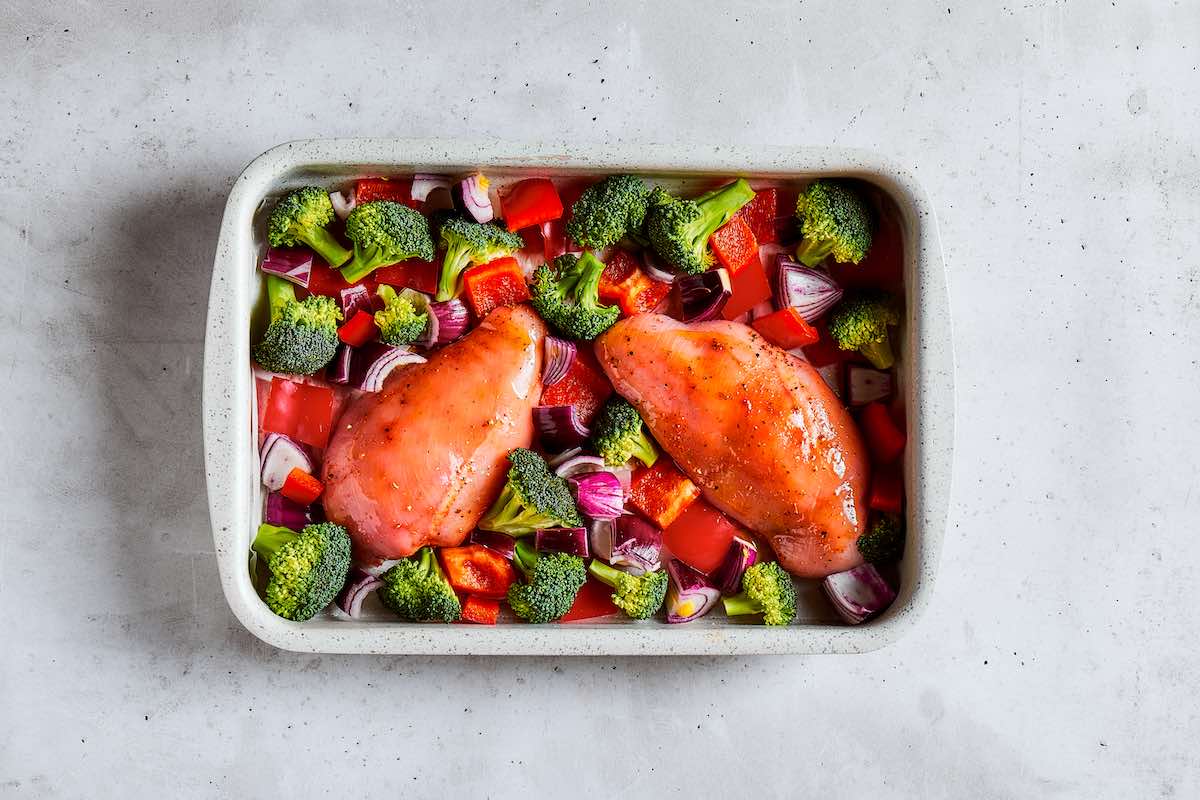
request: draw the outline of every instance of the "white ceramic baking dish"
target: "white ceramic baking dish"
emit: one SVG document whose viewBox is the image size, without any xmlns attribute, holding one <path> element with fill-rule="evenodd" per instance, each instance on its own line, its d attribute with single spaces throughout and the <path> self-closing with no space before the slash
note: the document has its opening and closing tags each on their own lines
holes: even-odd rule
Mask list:
<svg viewBox="0 0 1200 800">
<path fill-rule="evenodd" d="M 928 603 L 944 531 L 950 487 L 954 434 L 953 352 L 946 280 L 935 218 L 930 202 L 908 169 L 868 153 L 824 148 L 753 148 L 680 146 L 526 144 L 429 140 L 353 139 L 302 141 L 277 146 L 253 161 L 235 182 L 226 204 L 211 283 L 203 384 L 205 456 L 212 530 L 222 585 L 232 611 L 251 633 L 274 646 L 297 651 L 352 653 L 447 654 L 639 655 L 864 652 L 892 642 L 912 625 Z M 343 185 L 360 176 L 431 172 L 460 173 L 476 169 L 498 177 L 627 172 L 684 179 L 712 175 L 788 180 L 830 175 L 864 178 L 890 195 L 900 210 L 905 241 L 907 310 L 899 378 L 905 395 L 909 441 L 904 463 L 908 513 L 908 547 L 900 569 L 901 590 L 895 604 L 879 618 L 853 628 L 839 623 L 812 586 L 802 590 L 801 617 L 786 629 L 730 623 L 719 612 L 689 624 L 669 625 L 658 621 L 486 626 L 403 623 L 378 615 L 361 621 L 322 616 L 302 624 L 273 615 L 254 591 L 247 567 L 248 547 L 262 515 L 255 442 L 256 408 L 249 352 L 249 320 L 259 292 L 258 260 L 262 252 L 262 226 L 254 219 L 265 198 L 302 184 Z"/>
</svg>

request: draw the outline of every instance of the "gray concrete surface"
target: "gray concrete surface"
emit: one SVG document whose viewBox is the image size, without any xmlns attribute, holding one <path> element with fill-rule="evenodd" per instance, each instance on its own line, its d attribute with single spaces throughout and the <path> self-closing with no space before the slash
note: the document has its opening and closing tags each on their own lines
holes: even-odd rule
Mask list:
<svg viewBox="0 0 1200 800">
<path fill-rule="evenodd" d="M 554 3 L 357 3 L 340 8 L 319 3 L 195 4 L 5 3 L 0 19 L 0 243 L 6 299 L 0 305 L 0 516 L 0 797 L 203 797 L 385 793 L 416 797 L 625 796 L 1195 797 L 1200 791 L 1196 566 L 1200 416 L 1200 153 L 1200 6 L 1190 2 L 940 3 L 587 4 L 556 10 Z M 421 659 L 300 656 L 268 649 L 239 628 L 220 596 L 207 525 L 200 436 L 200 369 L 208 273 L 223 196 L 240 167 L 271 144 L 299 137 L 347 135 L 544 137 L 567 139 L 846 145 L 880 149 L 917 168 L 936 201 L 951 279 L 959 368 L 959 450 L 951 525 L 932 611 L 917 632 L 884 651 L 856 657 L 708 659 Z"/>
</svg>

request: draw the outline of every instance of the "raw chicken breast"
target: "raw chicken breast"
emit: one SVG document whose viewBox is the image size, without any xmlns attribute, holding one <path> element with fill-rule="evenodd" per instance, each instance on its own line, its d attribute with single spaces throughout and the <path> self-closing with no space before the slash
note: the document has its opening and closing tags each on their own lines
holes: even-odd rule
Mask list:
<svg viewBox="0 0 1200 800">
<path fill-rule="evenodd" d="M 379 393 L 365 394 L 352 401 L 338 423 L 326 455 L 323 470 L 325 512 L 330 520 L 348 527 L 359 560 L 393 559 L 409 556 L 424 545 L 453 546 L 462 542 L 498 495 L 505 481 L 508 454 L 513 448 L 529 446 L 533 438 L 532 408 L 540 398 L 544 324 L 528 306 L 499 307 L 463 339 L 433 354 L 427 363 L 403 367 L 392 373 Z"/>
<path fill-rule="evenodd" d="M 797 576 L 821 577 L 862 563 L 855 541 L 865 526 L 868 467 L 864 446 L 848 413 L 812 365 L 777 348 L 744 324 L 718 321 L 687 325 L 662 315 L 644 314 L 621 320 L 598 339 L 595 352 L 617 391 L 638 409 L 655 439 L 700 488 L 713 505 L 770 541 L 782 566 Z"/>
</svg>

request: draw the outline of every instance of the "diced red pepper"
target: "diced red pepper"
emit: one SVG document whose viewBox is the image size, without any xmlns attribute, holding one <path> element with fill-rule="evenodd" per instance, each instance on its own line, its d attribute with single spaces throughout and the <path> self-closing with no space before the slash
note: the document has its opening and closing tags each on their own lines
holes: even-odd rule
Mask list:
<svg viewBox="0 0 1200 800">
<path fill-rule="evenodd" d="M 640 271 L 640 267 L 633 255 L 622 249 L 617 248 L 612 251 L 607 260 L 598 285 L 598 293 L 601 300 L 609 302 L 619 301 L 625 293 L 621 286 L 630 278 Z"/>
<path fill-rule="evenodd" d="M 819 339 L 814 343 L 804 347 L 803 351 L 806 358 L 813 366 L 818 368 L 847 361 L 855 357 L 856 351 L 841 350 L 828 332 L 826 320 L 819 320 L 816 326 Z"/>
<path fill-rule="evenodd" d="M 571 609 L 558 621 L 562 623 L 620 615 L 620 610 L 612 602 L 613 589 L 600 581 L 589 575 L 585 583 L 577 594 Z"/>
<path fill-rule="evenodd" d="M 261 422 L 263 431 L 280 433 L 317 448 L 325 448 L 332 429 L 335 393 L 328 387 L 305 384 L 278 377 L 272 377 L 271 388 Z"/>
<path fill-rule="evenodd" d="M 516 231 L 562 217 L 563 213 L 563 204 L 552 181 L 544 178 L 534 178 L 521 181 L 511 186 L 501 197 L 501 215 L 509 231 Z"/>
<path fill-rule="evenodd" d="M 630 492 L 630 502 L 641 514 L 660 528 L 665 529 L 671 526 L 683 511 L 699 497 L 700 489 L 676 467 L 671 459 L 664 456 L 659 458 L 652 467 L 639 469 L 633 474 Z"/>
<path fill-rule="evenodd" d="M 906 435 L 896 424 L 888 410 L 887 406 L 879 402 L 874 402 L 864 406 L 859 415 L 859 425 L 875 464 L 889 464 L 895 461 L 902 453 L 906 443 Z"/>
<path fill-rule="evenodd" d="M 481 545 L 475 544 L 458 547 L 443 548 L 439 551 L 442 565 L 448 581 L 456 591 L 488 598 L 505 598 L 510 585 L 516 580 L 515 570 L 510 561 L 500 554 Z"/>
<path fill-rule="evenodd" d="M 903 504 L 903 485 L 902 476 L 899 469 L 893 465 L 877 468 L 872 474 L 868 499 L 868 507 L 874 510 L 890 513 L 901 513 Z"/>
<path fill-rule="evenodd" d="M 564 221 L 560 218 L 540 224 L 539 228 L 542 239 L 543 256 L 547 261 L 551 261 L 566 252 L 567 240 Z"/>
<path fill-rule="evenodd" d="M 794 307 L 788 307 L 753 320 L 752 327 L 769 341 L 785 350 L 811 345 L 819 339 L 819 333 L 813 326 L 806 322 Z"/>
<path fill-rule="evenodd" d="M 360 309 L 346 322 L 338 328 L 338 338 L 343 342 L 353 347 L 360 347 L 375 338 L 377 331 L 373 313 Z"/>
<path fill-rule="evenodd" d="M 735 216 L 744 220 L 749 227 L 758 243 L 763 244 L 778 242 L 776 229 L 777 203 L 777 191 L 774 187 L 757 191 L 753 199 L 741 208 Z"/>
<path fill-rule="evenodd" d="M 482 597 L 477 595 L 470 595 L 461 603 L 461 621 L 466 622 L 489 625 L 495 625 L 499 616 L 500 599 Z"/>
<path fill-rule="evenodd" d="M 575 407 L 581 422 L 589 426 L 596 414 L 614 390 L 601 368 L 590 348 L 578 348 L 576 356 L 565 377 L 551 386 L 544 387 L 540 405 L 571 405 Z"/>
<path fill-rule="evenodd" d="M 411 259 L 395 264 L 376 269 L 369 279 L 373 283 L 390 285 L 396 287 L 406 287 L 428 294 L 435 294 L 441 265 L 441 260 L 439 255 L 434 261 L 426 261 L 418 259 Z"/>
<path fill-rule="evenodd" d="M 414 201 L 411 196 L 411 181 L 406 179 L 397 180 L 382 178 L 365 178 L 355 182 L 355 198 L 356 204 L 382 200 L 397 202 L 413 208 L 420 208 L 421 201 Z"/>
<path fill-rule="evenodd" d="M 286 498 L 304 506 L 310 505 L 318 499 L 324 488 L 322 483 L 316 478 L 298 467 L 295 467 L 289 472 L 279 492 Z"/>
<path fill-rule="evenodd" d="M 504 257 L 490 262 L 472 267 L 465 272 L 463 277 L 465 293 L 477 319 L 482 319 L 497 307 L 517 304 L 531 299 L 523 271 L 515 258 Z"/>
<path fill-rule="evenodd" d="M 309 282 L 307 289 L 308 294 L 325 296 L 337 299 L 341 290 L 347 288 L 351 285 L 344 278 L 339 270 L 331 268 L 320 259 L 315 257 L 313 261 Z M 364 280 L 365 285 L 373 291 L 374 287 Z M 296 295 L 302 298 L 302 292 L 298 290 Z"/>
<path fill-rule="evenodd" d="M 652 280 L 641 268 L 634 256 L 622 249 L 614 249 L 609 257 L 599 283 L 598 292 L 601 301 L 611 304 L 616 302 L 624 315 L 629 316 L 637 313 L 653 311 L 670 292 L 670 284 Z"/>
<path fill-rule="evenodd" d="M 758 304 L 771 298 L 772 293 L 761 258 L 748 264 L 735 275 L 730 276 L 732 295 L 721 312 L 724 319 L 734 319 L 744 314 Z"/>
<path fill-rule="evenodd" d="M 903 292 L 904 251 L 903 235 L 899 221 L 899 212 L 890 200 L 885 199 L 877 207 L 882 209 L 875 214 L 877 222 L 872 238 L 872 244 L 863 260 L 857 265 L 835 265 L 833 275 L 845 289 L 881 289 L 893 292 Z"/>
<path fill-rule="evenodd" d="M 745 267 L 759 261 L 758 256 L 758 243 L 752 230 L 742 217 L 735 215 L 709 238 L 709 245 L 717 259 L 725 267 L 732 278 Z"/>
<path fill-rule="evenodd" d="M 619 304 L 622 310 L 627 316 L 639 313 L 652 313 L 671 292 L 671 284 L 648 279 L 646 285 L 642 286 L 633 297 L 622 298 Z"/>
<path fill-rule="evenodd" d="M 686 508 L 664 532 L 664 543 L 673 555 L 693 567 L 705 573 L 712 571 L 721 563 L 734 536 L 738 534 L 745 536 L 745 532 L 722 513 L 700 498 Z"/>
</svg>

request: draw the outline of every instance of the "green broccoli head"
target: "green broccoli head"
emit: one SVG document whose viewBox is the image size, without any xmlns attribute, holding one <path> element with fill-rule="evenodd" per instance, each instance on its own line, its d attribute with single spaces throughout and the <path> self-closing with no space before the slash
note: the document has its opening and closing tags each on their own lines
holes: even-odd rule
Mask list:
<svg viewBox="0 0 1200 800">
<path fill-rule="evenodd" d="M 274 275 L 268 275 L 266 279 L 270 310 L 270 322 L 263 338 L 253 349 L 254 359 L 265 369 L 275 372 L 298 374 L 311 374 L 326 366 L 335 354 L 338 344 L 337 326 L 343 315 L 332 298 L 312 294 L 302 301 L 297 301 L 293 284 Z"/>
<path fill-rule="evenodd" d="M 745 179 L 738 179 L 732 183 L 707 193 L 693 200 L 675 198 L 657 186 L 652 193 L 646 223 L 646 235 L 655 252 L 671 266 L 686 273 L 697 274 L 705 271 L 713 265 L 713 257 L 708 247 L 709 238 L 741 208 L 753 198 L 755 193 Z"/>
<path fill-rule="evenodd" d="M 797 258 L 806 266 L 815 266 L 832 253 L 836 262 L 858 264 L 866 255 L 872 240 L 872 221 L 869 207 L 861 195 L 849 184 L 843 181 L 820 179 L 811 184 L 797 199 L 796 214 L 801 223 L 802 240 L 797 251 Z"/>
<path fill-rule="evenodd" d="M 555 259 L 553 268 L 544 264 L 536 270 L 530 286 L 532 304 L 547 323 L 563 336 L 580 340 L 592 340 L 609 328 L 619 319 L 620 311 L 619 307 L 600 304 L 598 294 L 599 284 L 605 265 L 589 252 L 580 257 L 567 253 Z"/>
<path fill-rule="evenodd" d="M 377 591 L 382 603 L 403 619 L 411 621 L 440 621 L 448 623 L 456 621 L 461 617 L 461 605 L 449 582 L 445 577 L 432 547 L 423 547 L 413 556 L 400 560 L 381 577 L 382 585 Z"/>
<path fill-rule="evenodd" d="M 553 474 L 542 456 L 528 449 L 516 448 L 509 455 L 510 466 L 504 488 L 491 508 L 478 523 L 479 528 L 515 536 L 528 535 L 540 529 L 560 527 L 578 527 L 583 524 L 564 479 Z"/>
<path fill-rule="evenodd" d="M 900 317 L 895 298 L 890 293 L 879 291 L 866 291 L 843 299 L 830 315 L 828 327 L 830 335 L 839 348 L 845 350 L 857 350 L 879 369 L 888 369 L 894 364 L 895 358 L 890 342 L 889 327 L 900 324 Z"/>
<path fill-rule="evenodd" d="M 635 238 L 640 236 L 648 206 L 650 191 L 642 179 L 632 175 L 613 175 L 586 189 L 571 208 L 571 218 L 565 226 L 566 232 L 571 239 L 586 248 L 600 248 L 614 244 L 624 238 Z"/>
<path fill-rule="evenodd" d="M 351 257 L 350 251 L 343 247 L 326 228 L 335 218 L 333 206 L 327 193 L 321 187 L 309 186 L 291 192 L 278 202 L 268 222 L 268 241 L 272 247 L 287 247 L 307 245 L 332 267 L 338 267 Z"/>
<path fill-rule="evenodd" d="M 601 410 L 592 426 L 592 446 L 609 466 L 621 466 L 635 456 L 648 467 L 653 466 L 658 457 L 658 452 L 645 433 L 642 419 L 637 411 L 630 403 L 620 396 L 613 396 Z"/>
<path fill-rule="evenodd" d="M 374 321 L 380 332 L 380 339 L 389 345 L 400 346 L 412 344 L 423 336 L 429 324 L 429 311 L 422 295 L 408 289 L 398 294 L 392 286 L 380 285 L 377 290 L 377 294 L 384 302 L 384 308 L 374 314 Z"/>
<path fill-rule="evenodd" d="M 634 619 L 647 619 L 656 613 L 662 605 L 668 588 L 668 574 L 662 569 L 636 576 L 617 569 L 594 558 L 589 564 L 589 572 L 595 577 L 615 590 L 612 599 L 613 603 L 628 616 Z"/>
<path fill-rule="evenodd" d="M 340 270 L 348 283 L 357 283 L 377 268 L 414 258 L 431 262 L 434 256 L 434 244 L 427 220 L 418 212 L 400 203 L 380 200 L 357 205 L 346 220 L 346 235 L 354 245 L 353 260 Z"/>
<path fill-rule="evenodd" d="M 872 524 L 857 540 L 858 549 L 865 560 L 874 564 L 895 563 L 903 557 L 905 543 L 905 532 L 903 519 L 897 514 L 880 514 Z"/>
<path fill-rule="evenodd" d="M 509 588 L 507 597 L 510 607 L 517 616 L 532 623 L 545 623 L 557 620 L 569 611 L 580 589 L 586 581 L 586 572 L 582 557 L 563 553 L 538 553 L 527 540 L 520 540 L 516 545 L 514 561 L 525 577 L 527 581 L 515 583 Z"/>
<path fill-rule="evenodd" d="M 266 524 L 260 526 L 252 548 L 270 571 L 270 579 L 266 588 L 266 604 L 276 614 L 292 621 L 304 621 L 312 618 L 332 602 L 344 584 L 350 567 L 351 542 L 346 529 L 333 523 L 308 524 L 298 533 L 289 529 Z"/>
<path fill-rule="evenodd" d="M 742 593 L 723 599 L 727 616 L 761 614 L 765 625 L 788 625 L 796 616 L 797 595 L 790 575 L 776 562 L 756 563 L 745 570 L 742 580 Z"/>
<path fill-rule="evenodd" d="M 460 279 L 463 272 L 469 265 L 486 263 L 495 259 L 510 255 L 524 247 L 524 241 L 521 236 L 492 223 L 481 224 L 468 221 L 460 217 L 451 217 L 442 224 L 439 235 L 440 245 L 445 251 L 439 277 L 436 300 L 440 302 L 451 299 L 461 292 Z"/>
</svg>

